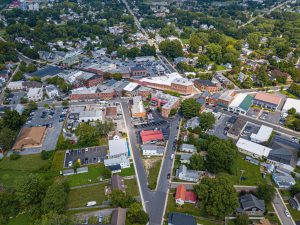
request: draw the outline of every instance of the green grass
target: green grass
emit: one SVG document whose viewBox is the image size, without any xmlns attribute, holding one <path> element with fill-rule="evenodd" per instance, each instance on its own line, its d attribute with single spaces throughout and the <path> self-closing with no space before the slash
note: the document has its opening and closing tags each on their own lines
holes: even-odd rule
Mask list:
<svg viewBox="0 0 300 225">
<path fill-rule="evenodd" d="M 65 151 L 56 151 L 54 155 L 52 163 L 51 170 L 56 171 L 58 171 L 63 170 L 63 166 L 64 160 Z"/>
<path fill-rule="evenodd" d="M 210 220 L 196 219 L 197 223 L 197 224 L 208 225 L 217 225 L 224 224 L 224 222 L 223 221 L 217 222 L 210 221 Z"/>
<path fill-rule="evenodd" d="M 123 170 L 119 173 L 117 174 L 124 177 L 126 176 L 130 176 L 135 175 L 135 172 L 134 165 L 132 162 L 130 165 L 130 168 L 121 169 Z"/>
<path fill-rule="evenodd" d="M 42 160 L 40 154 L 34 154 L 32 155 L 22 155 L 21 158 L 20 158 L 16 160 L 10 160 L 9 158 L 5 157 L 0 163 L 0 170 L 9 170 L 28 171 L 37 171 L 49 165 L 50 160 Z"/>
<path fill-rule="evenodd" d="M 221 65 L 216 65 L 216 70 L 218 71 L 227 69 L 226 68 L 226 67 Z"/>
<path fill-rule="evenodd" d="M 30 215 L 26 213 L 27 214 L 21 214 L 14 218 L 10 220 L 9 221 L 7 225 L 29 225 L 33 223 L 32 219 Z"/>
<path fill-rule="evenodd" d="M 286 205 L 292 217 L 295 221 L 300 221 L 300 211 L 298 211 L 294 209 L 289 205 L 291 204 L 288 204 Z"/>
<path fill-rule="evenodd" d="M 156 188 L 158 175 L 160 170 L 162 160 L 161 159 L 155 163 L 149 170 L 148 179 L 148 187 L 153 190 L 154 189 Z"/>
<path fill-rule="evenodd" d="M 250 163 L 244 160 L 242 155 L 241 154 L 238 158 L 237 163 L 237 167 L 236 174 L 232 175 L 228 175 L 223 173 L 217 174 L 220 176 L 228 176 L 233 182 L 235 184 L 250 186 L 258 185 L 258 184 L 266 182 L 266 179 L 263 179 L 263 178 L 260 172 L 260 167 L 256 165 Z M 246 178 L 246 180 L 240 180 L 241 174 L 242 173 L 241 170 L 245 170 L 244 171 L 242 176 Z"/>
<path fill-rule="evenodd" d="M 280 90 L 280 93 L 285 95 L 290 98 L 297 99 L 299 98 L 295 95 L 286 90 L 282 90 L 281 92 Z"/>
<path fill-rule="evenodd" d="M 126 186 L 127 186 L 126 191 L 126 193 L 134 197 L 140 196 L 139 195 L 139 190 L 136 178 L 131 179 L 127 180 L 124 181 Z"/>
<path fill-rule="evenodd" d="M 65 179 L 68 181 L 70 187 L 78 186 L 86 184 L 95 183 L 96 183 L 100 181 L 99 177 L 100 178 L 105 168 L 106 167 L 102 164 L 96 164 L 88 167 L 88 171 L 89 170 L 87 173 L 77 174 L 68 176 L 67 175 Z"/>
<path fill-rule="evenodd" d="M 22 180 L 22 179 L 30 174 L 30 172 L 26 171 L 21 171 L 5 170 L 0 170 L 0 182 L 6 187 L 15 187 L 18 182 L 18 181 Z"/>
<path fill-rule="evenodd" d="M 98 205 L 102 205 L 103 201 L 107 199 L 106 198 L 104 191 L 105 191 L 105 186 L 108 186 L 107 182 L 106 184 L 99 184 L 92 186 L 75 189 L 70 190 L 68 197 L 67 206 L 68 208 L 72 208 L 85 207 L 88 201 L 96 201 Z"/>
<path fill-rule="evenodd" d="M 182 38 L 180 39 L 184 45 L 189 44 L 189 39 L 184 39 Z"/>
</svg>

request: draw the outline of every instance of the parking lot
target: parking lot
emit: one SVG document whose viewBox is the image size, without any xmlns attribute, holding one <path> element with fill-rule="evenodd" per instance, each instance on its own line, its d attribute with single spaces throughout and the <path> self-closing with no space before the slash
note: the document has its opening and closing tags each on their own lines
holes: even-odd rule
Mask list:
<svg viewBox="0 0 300 225">
<path fill-rule="evenodd" d="M 207 133 L 211 135 L 214 135 L 222 139 L 228 139 L 228 138 L 225 133 L 227 133 L 223 130 L 228 126 L 226 124 L 230 118 L 230 116 L 223 114 L 221 116 L 216 122 L 213 129 L 208 131 Z"/>
<path fill-rule="evenodd" d="M 251 123 L 248 122 L 246 126 L 241 134 L 241 137 L 248 140 L 252 139 L 250 137 L 252 133 L 256 133 L 254 134 L 258 133 L 258 132 L 260 128 L 261 127 L 255 124 Z"/>
<path fill-rule="evenodd" d="M 102 162 L 106 159 L 107 153 L 107 146 L 96 146 L 98 147 L 81 148 L 83 149 L 67 150 L 65 153 L 64 166 L 65 168 L 72 167 L 76 161 L 80 162 L 81 165 L 85 165 L 98 163 Z"/>
<path fill-rule="evenodd" d="M 26 96 L 26 92 L 22 91 L 18 91 L 20 92 L 13 92 L 8 96 L 9 104 L 14 105 L 16 105 L 20 103 L 21 99 L 21 98 Z"/>
<path fill-rule="evenodd" d="M 56 144 L 62 128 L 65 117 L 66 112 L 65 110 L 64 112 L 62 108 L 56 108 L 52 110 L 47 109 L 43 108 L 44 109 L 39 109 L 32 113 L 25 125 L 25 127 L 44 126 L 48 127 L 45 135 L 45 139 L 43 143 L 42 147 L 34 148 L 29 148 L 25 149 L 20 153 L 23 154 L 32 154 L 41 152 L 43 150 L 53 150 L 56 148 Z"/>
<path fill-rule="evenodd" d="M 260 114 L 259 119 L 261 120 L 269 122 L 273 124 L 279 124 L 280 119 L 281 117 L 281 113 L 278 111 L 272 112 L 268 111 L 264 111 Z"/>
<path fill-rule="evenodd" d="M 249 108 L 248 112 L 245 114 L 248 116 L 252 116 L 250 117 L 256 118 L 260 115 L 261 111 L 261 109 L 255 108 Z"/>
<path fill-rule="evenodd" d="M 284 135 L 278 134 L 276 134 L 270 143 L 269 147 L 273 149 L 277 149 L 282 148 L 289 150 L 292 150 L 299 151 L 300 146 L 299 143 L 294 142 L 290 137 Z"/>
</svg>

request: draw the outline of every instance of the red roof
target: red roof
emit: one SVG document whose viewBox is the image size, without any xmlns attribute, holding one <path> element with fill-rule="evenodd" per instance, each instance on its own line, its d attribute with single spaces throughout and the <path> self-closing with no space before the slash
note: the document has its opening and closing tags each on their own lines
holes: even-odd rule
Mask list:
<svg viewBox="0 0 300 225">
<path fill-rule="evenodd" d="M 144 143 L 152 141 L 162 140 L 164 139 L 163 137 L 163 133 L 159 130 L 150 130 L 144 131 L 145 130 L 141 131 L 140 135 L 142 139 L 143 144 Z"/>
<path fill-rule="evenodd" d="M 185 186 L 181 184 L 182 185 L 180 185 L 177 187 L 175 199 L 178 200 L 176 199 L 180 199 L 184 201 L 185 199 L 186 194 L 186 190 Z"/>
<path fill-rule="evenodd" d="M 185 186 L 181 184 L 177 187 L 175 199 L 177 200 L 180 199 L 186 202 L 196 202 L 197 198 L 197 196 L 194 192 L 190 191 L 186 191 L 186 190 Z"/>
</svg>

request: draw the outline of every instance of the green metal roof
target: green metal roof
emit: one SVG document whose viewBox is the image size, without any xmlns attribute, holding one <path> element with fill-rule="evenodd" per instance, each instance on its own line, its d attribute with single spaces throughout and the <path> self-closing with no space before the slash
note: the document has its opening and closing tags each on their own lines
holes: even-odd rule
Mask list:
<svg viewBox="0 0 300 225">
<path fill-rule="evenodd" d="M 247 95 L 244 99 L 239 106 L 241 108 L 246 111 L 248 111 L 248 110 L 252 104 L 253 97 L 249 95 Z"/>
</svg>

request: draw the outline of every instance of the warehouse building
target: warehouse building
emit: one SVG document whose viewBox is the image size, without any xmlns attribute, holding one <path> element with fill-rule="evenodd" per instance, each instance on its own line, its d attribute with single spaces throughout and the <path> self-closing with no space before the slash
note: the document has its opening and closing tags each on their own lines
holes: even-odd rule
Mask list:
<svg viewBox="0 0 300 225">
<path fill-rule="evenodd" d="M 252 142 L 259 143 L 263 143 L 268 141 L 272 134 L 273 130 L 273 128 L 268 127 L 264 125 L 262 125 L 259 130 L 257 134 L 253 133 L 252 133 L 250 137 Z"/>
<path fill-rule="evenodd" d="M 240 138 L 236 144 L 236 145 L 241 153 L 248 155 L 254 158 L 258 158 L 261 159 L 267 157 L 272 149 L 267 147 L 250 141 L 242 138 Z"/>
</svg>

